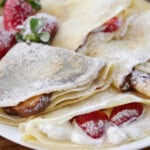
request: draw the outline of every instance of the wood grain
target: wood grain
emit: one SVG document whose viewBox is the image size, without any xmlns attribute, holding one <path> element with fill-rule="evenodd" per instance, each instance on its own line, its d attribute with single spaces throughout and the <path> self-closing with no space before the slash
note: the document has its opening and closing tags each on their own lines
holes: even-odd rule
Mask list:
<svg viewBox="0 0 150 150">
<path fill-rule="evenodd" d="M 24 147 L 12 142 L 1 137 L 0 138 L 0 150 L 31 150 L 31 149 Z"/>
</svg>

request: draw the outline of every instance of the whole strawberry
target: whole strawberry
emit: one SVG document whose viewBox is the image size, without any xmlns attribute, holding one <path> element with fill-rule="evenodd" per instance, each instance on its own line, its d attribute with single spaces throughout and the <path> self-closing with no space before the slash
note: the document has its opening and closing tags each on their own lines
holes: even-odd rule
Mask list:
<svg viewBox="0 0 150 150">
<path fill-rule="evenodd" d="M 36 12 L 34 8 L 32 7 L 37 5 L 34 5 L 35 0 L 7 0 L 4 7 L 4 26 L 6 30 L 11 31 L 17 31 L 17 27 L 18 25 L 22 25 L 22 24 L 28 17 L 32 15 Z"/>
<path fill-rule="evenodd" d="M 57 18 L 51 15 L 44 13 L 39 13 L 35 15 L 27 18 L 23 25 L 19 26 L 18 29 L 20 30 L 17 34 L 17 40 L 25 41 L 30 42 L 46 43 L 48 44 L 53 37 L 54 37 L 57 32 L 58 28 L 58 23 Z"/>
<path fill-rule="evenodd" d="M 0 59 L 9 51 L 11 47 L 15 45 L 16 43 L 15 35 L 7 31 L 0 31 Z"/>
</svg>

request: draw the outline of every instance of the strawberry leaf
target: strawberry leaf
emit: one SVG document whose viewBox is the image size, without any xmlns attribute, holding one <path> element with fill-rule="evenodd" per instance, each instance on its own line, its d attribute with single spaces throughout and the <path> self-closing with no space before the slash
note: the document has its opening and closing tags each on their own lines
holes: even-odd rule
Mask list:
<svg viewBox="0 0 150 150">
<path fill-rule="evenodd" d="M 37 18 L 31 18 L 29 22 L 29 25 L 30 29 L 26 29 L 24 26 L 20 26 L 19 28 L 20 32 L 16 34 L 16 37 L 17 41 L 35 42 L 41 43 L 45 43 L 45 44 L 49 43 L 50 39 L 50 34 L 48 32 L 44 31 L 43 30 L 45 26 L 44 21 L 43 23 L 43 19 L 39 18 L 41 19 Z"/>
<path fill-rule="evenodd" d="M 37 30 L 38 26 L 39 20 L 35 18 L 31 18 L 30 23 L 30 27 L 32 32 L 35 33 L 36 33 L 36 32 L 38 29 Z"/>
<path fill-rule="evenodd" d="M 40 32 L 40 28 L 41 30 L 44 26 L 44 24 L 42 20 L 43 19 L 31 18 L 30 22 L 30 26 L 31 30 L 34 34 L 36 34 Z"/>
<path fill-rule="evenodd" d="M 37 10 L 37 11 L 41 9 L 41 5 L 39 0 L 27 0 L 27 3 L 28 1 L 31 5 L 33 9 Z"/>
<path fill-rule="evenodd" d="M 45 43 L 48 43 L 50 39 L 50 34 L 47 32 L 43 32 L 38 36 L 40 36 L 40 40 Z"/>
<path fill-rule="evenodd" d="M 6 0 L 1 0 L 0 5 L 0 7 L 3 7 L 5 4 Z"/>
<path fill-rule="evenodd" d="M 22 37 L 21 33 L 17 32 L 15 36 L 17 41 L 20 42 L 18 41 L 22 41 Z"/>
</svg>

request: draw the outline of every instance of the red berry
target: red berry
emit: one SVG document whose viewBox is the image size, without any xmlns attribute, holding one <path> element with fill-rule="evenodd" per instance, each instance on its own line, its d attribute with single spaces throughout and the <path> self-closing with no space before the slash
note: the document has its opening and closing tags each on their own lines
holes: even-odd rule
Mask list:
<svg viewBox="0 0 150 150">
<path fill-rule="evenodd" d="M 74 118 L 76 122 L 81 128 L 82 130 L 86 132 L 87 135 L 95 139 L 99 138 L 103 135 L 105 128 L 106 121 L 108 121 L 108 118 L 106 114 L 100 111 L 97 111 L 93 112 L 86 114 L 78 116 L 77 116 Z"/>
<path fill-rule="evenodd" d="M 15 35 L 7 31 L 0 31 L 0 59 L 7 53 L 12 46 L 16 44 L 16 42 Z"/>
<path fill-rule="evenodd" d="M 4 26 L 6 30 L 10 31 L 14 31 L 18 30 L 15 28 L 19 25 L 23 25 L 21 24 L 26 20 L 28 16 L 30 16 L 34 14 L 34 10 L 32 9 L 31 5 L 23 0 L 7 0 L 4 8 Z"/>
<path fill-rule="evenodd" d="M 116 107 L 112 110 L 110 118 L 111 122 L 117 125 L 117 126 L 121 125 L 126 122 L 129 122 L 134 121 L 142 114 L 143 110 L 143 105 L 139 103 L 133 102 L 135 103 L 131 103 L 123 105 Z"/>
<path fill-rule="evenodd" d="M 45 26 L 44 27 L 43 31 L 45 31 L 49 33 L 52 39 L 52 37 L 54 37 L 57 32 L 58 28 L 58 23 L 57 19 L 53 16 L 43 13 L 40 13 L 35 16 L 38 18 L 43 18 Z"/>
<path fill-rule="evenodd" d="M 117 17 L 115 17 L 113 18 L 107 22 L 102 26 L 102 32 L 114 32 L 118 30 L 122 24 L 122 21 Z"/>
</svg>

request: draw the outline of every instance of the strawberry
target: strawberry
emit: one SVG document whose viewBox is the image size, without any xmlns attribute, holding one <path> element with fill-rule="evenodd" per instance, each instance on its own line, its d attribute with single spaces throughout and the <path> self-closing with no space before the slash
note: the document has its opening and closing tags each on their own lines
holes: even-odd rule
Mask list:
<svg viewBox="0 0 150 150">
<path fill-rule="evenodd" d="M 142 114 L 143 110 L 143 105 L 139 103 L 134 102 L 132 103 L 131 103 L 119 106 L 114 108 L 111 113 L 110 120 L 110 121 L 118 126 L 119 126 L 127 122 L 131 122 L 134 121 Z"/>
<path fill-rule="evenodd" d="M 57 19 L 53 16 L 47 14 L 41 13 L 40 13 L 35 16 L 38 18 L 43 18 L 44 24 L 45 24 L 43 30 L 44 31 L 49 33 L 52 39 L 53 36 L 54 37 L 57 32 L 58 28 L 58 23 Z"/>
<path fill-rule="evenodd" d="M 77 115 L 74 119 L 76 122 L 85 133 L 89 136 L 95 139 L 100 138 L 103 134 L 105 130 L 105 125 L 107 120 L 108 122 L 108 118 L 106 114 L 100 111 L 96 111 L 94 112 L 90 112 L 92 113 L 85 114 L 78 116 Z"/>
<path fill-rule="evenodd" d="M 33 2 L 33 0 L 28 1 L 26 0 L 7 0 L 4 7 L 4 26 L 6 30 L 11 31 L 17 31 L 17 29 L 16 29 L 18 25 L 22 25 L 22 24 L 28 17 L 29 16 L 33 15 L 35 12 L 36 11 L 32 8 Z"/>
<path fill-rule="evenodd" d="M 23 23 L 23 25 L 19 27 L 19 28 L 21 32 L 18 33 L 18 40 L 28 41 L 37 42 L 45 43 L 49 43 L 49 42 L 55 35 L 58 29 L 58 23 L 57 19 L 53 16 L 49 15 L 45 13 L 40 13 L 30 17 Z"/>
<path fill-rule="evenodd" d="M 10 48 L 16 44 L 16 40 L 15 35 L 7 31 L 0 31 L 0 59 L 8 52 Z"/>
<path fill-rule="evenodd" d="M 115 17 L 113 18 L 107 22 L 102 26 L 102 32 L 114 32 L 118 30 L 121 26 L 122 25 L 122 21 L 117 17 Z"/>
</svg>

